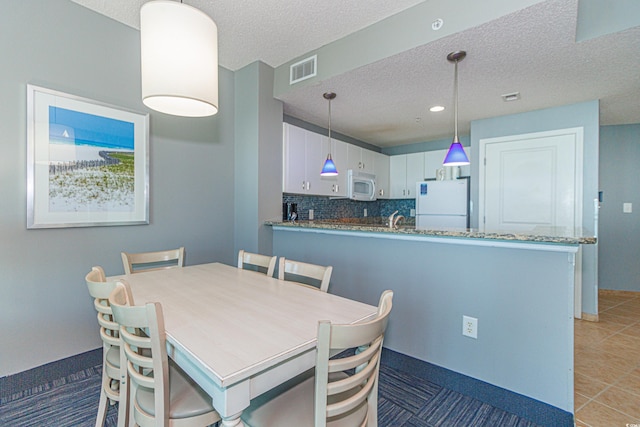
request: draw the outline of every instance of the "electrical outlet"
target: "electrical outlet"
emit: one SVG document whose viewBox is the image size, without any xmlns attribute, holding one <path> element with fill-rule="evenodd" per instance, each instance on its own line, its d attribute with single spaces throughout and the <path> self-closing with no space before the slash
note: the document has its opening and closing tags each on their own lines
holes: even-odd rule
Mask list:
<svg viewBox="0 0 640 427">
<path fill-rule="evenodd" d="M 462 332 L 464 336 L 467 336 L 472 338 L 477 339 L 478 327 L 478 320 L 479 319 L 463 315 L 463 330 Z"/>
<path fill-rule="evenodd" d="M 314 211 L 313 209 L 309 209 L 308 214 L 308 216 L 309 220 L 313 220 L 314 218 Z"/>
<path fill-rule="evenodd" d="M 416 210 L 414 209 L 410 209 L 410 217 L 415 217 L 416 215 Z"/>
<path fill-rule="evenodd" d="M 364 208 L 363 216 L 366 217 L 368 216 L 368 212 L 366 208 Z"/>
</svg>

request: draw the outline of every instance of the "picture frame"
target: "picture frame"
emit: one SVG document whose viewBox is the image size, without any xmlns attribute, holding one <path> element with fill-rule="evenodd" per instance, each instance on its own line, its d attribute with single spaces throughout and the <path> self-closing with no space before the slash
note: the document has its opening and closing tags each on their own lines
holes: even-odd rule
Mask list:
<svg viewBox="0 0 640 427">
<path fill-rule="evenodd" d="M 27 89 L 27 229 L 48 228 L 134 225 L 149 224 L 149 115 L 66 93 L 28 84 Z"/>
</svg>

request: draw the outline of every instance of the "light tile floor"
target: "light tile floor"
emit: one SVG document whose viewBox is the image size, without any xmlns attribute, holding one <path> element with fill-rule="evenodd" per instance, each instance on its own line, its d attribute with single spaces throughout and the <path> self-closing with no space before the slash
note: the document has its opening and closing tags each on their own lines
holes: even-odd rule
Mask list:
<svg viewBox="0 0 640 427">
<path fill-rule="evenodd" d="M 581 320 L 575 320 L 575 352 L 574 359 L 575 381 L 575 411 L 576 427 L 619 427 L 640 426 L 640 292 L 599 291 L 599 322 L 592 322 Z"/>
</svg>

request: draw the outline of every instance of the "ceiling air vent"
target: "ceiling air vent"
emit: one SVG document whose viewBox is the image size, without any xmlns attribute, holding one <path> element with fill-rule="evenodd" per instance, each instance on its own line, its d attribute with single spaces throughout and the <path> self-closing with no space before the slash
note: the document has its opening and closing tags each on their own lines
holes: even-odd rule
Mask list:
<svg viewBox="0 0 640 427">
<path fill-rule="evenodd" d="M 313 77 L 317 75 L 317 55 L 313 56 L 305 59 L 291 65 L 290 68 L 290 85 L 294 84 L 307 79 Z"/>
</svg>

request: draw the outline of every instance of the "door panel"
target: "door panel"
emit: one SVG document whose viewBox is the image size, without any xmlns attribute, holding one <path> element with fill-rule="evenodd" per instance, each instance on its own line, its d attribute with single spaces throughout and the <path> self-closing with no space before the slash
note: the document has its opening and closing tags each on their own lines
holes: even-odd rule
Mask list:
<svg viewBox="0 0 640 427">
<path fill-rule="evenodd" d="M 564 134 L 485 144 L 484 220 L 485 230 L 530 231 L 538 227 L 565 227 L 573 229 L 576 225 L 576 139 L 574 134 Z"/>
</svg>

